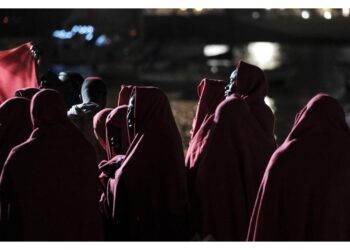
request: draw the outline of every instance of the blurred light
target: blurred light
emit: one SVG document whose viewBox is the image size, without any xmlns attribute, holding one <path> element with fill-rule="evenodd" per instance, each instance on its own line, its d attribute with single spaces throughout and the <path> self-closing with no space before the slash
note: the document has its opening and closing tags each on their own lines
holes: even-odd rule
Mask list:
<svg viewBox="0 0 350 250">
<path fill-rule="evenodd" d="M 9 20 L 8 16 L 5 16 L 3 19 L 3 23 L 6 24 L 10 21 Z"/>
<path fill-rule="evenodd" d="M 332 18 L 332 15 L 330 11 L 325 11 L 324 14 L 324 18 L 329 20 L 330 19 Z"/>
<path fill-rule="evenodd" d="M 129 32 L 129 36 L 133 37 L 137 36 L 137 30 L 135 29 L 131 29 Z"/>
<path fill-rule="evenodd" d="M 348 8 L 343 8 L 342 10 L 342 14 L 344 17 L 348 17 L 350 14 L 350 9 Z"/>
<path fill-rule="evenodd" d="M 95 29 L 93 26 L 89 25 L 74 25 L 69 32 L 63 29 L 61 30 L 55 30 L 52 35 L 52 36 L 57 38 L 60 39 L 70 39 L 76 34 L 85 35 L 85 39 L 89 41 L 93 39 L 93 34 Z"/>
<path fill-rule="evenodd" d="M 54 37 L 65 40 L 67 39 L 71 39 L 73 37 L 74 33 L 72 32 L 68 32 L 64 30 L 55 30 L 53 33 L 53 37 Z"/>
<path fill-rule="evenodd" d="M 222 54 L 227 53 L 229 50 L 230 49 L 228 45 L 205 45 L 203 51 L 204 55 L 208 57 L 212 56 L 216 56 Z"/>
<path fill-rule="evenodd" d="M 210 69 L 213 74 L 217 73 L 218 71 L 218 67 L 216 66 L 212 66 Z"/>
<path fill-rule="evenodd" d="M 194 10 L 197 12 L 199 12 L 203 11 L 203 8 L 195 8 Z"/>
<path fill-rule="evenodd" d="M 101 35 L 96 39 L 95 44 L 96 46 L 100 47 L 108 45 L 112 42 L 111 41 L 106 35 L 103 34 Z"/>
<path fill-rule="evenodd" d="M 260 17 L 260 13 L 256 11 L 252 12 L 252 18 L 254 19 L 258 19 Z"/>
<path fill-rule="evenodd" d="M 226 67 L 231 67 L 232 65 L 232 61 L 227 59 L 208 59 L 206 63 L 209 67 L 221 67 L 219 66 Z"/>
<path fill-rule="evenodd" d="M 181 11 L 186 11 L 188 9 L 186 8 L 180 8 Z"/>
<path fill-rule="evenodd" d="M 93 38 L 93 34 L 91 33 L 87 33 L 89 34 L 86 34 L 85 38 L 87 41 L 91 41 Z"/>
<path fill-rule="evenodd" d="M 305 19 L 309 19 L 310 15 L 309 11 L 305 10 L 304 9 L 301 13 L 302 18 Z"/>
<path fill-rule="evenodd" d="M 253 42 L 248 44 L 247 49 L 248 54 L 247 57 L 248 62 L 254 64 L 263 69 L 269 69 L 267 70 L 273 69 L 277 67 L 279 63 L 281 54 L 280 53 L 280 46 L 278 43 L 264 42 Z"/>
<path fill-rule="evenodd" d="M 264 100 L 267 106 L 268 105 L 271 109 L 274 114 L 276 111 L 276 107 L 274 99 L 271 98 L 267 96 L 264 98 Z"/>
</svg>

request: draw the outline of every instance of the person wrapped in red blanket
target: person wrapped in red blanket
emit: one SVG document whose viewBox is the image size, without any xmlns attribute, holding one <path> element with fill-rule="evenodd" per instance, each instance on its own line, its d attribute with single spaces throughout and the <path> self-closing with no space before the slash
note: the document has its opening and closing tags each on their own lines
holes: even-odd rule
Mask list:
<svg viewBox="0 0 350 250">
<path fill-rule="evenodd" d="M 127 118 L 129 136 L 131 143 L 127 151 L 123 162 L 108 182 L 107 192 L 112 198 L 112 205 L 111 218 L 113 223 L 114 240 L 187 240 L 187 209 L 188 209 L 185 172 L 182 142 L 172 114 L 169 102 L 163 92 L 157 88 L 151 87 L 133 87 L 129 103 Z"/>
<path fill-rule="evenodd" d="M 264 99 L 267 93 L 267 82 L 263 71 L 257 67 L 241 61 L 231 76 L 230 82 L 225 90 L 226 99 L 220 103 L 216 110 L 209 138 L 197 171 L 195 190 L 197 201 L 198 212 L 200 219 L 198 227 L 201 238 L 220 240 L 238 240 L 242 241 L 246 239 L 250 216 L 261 179 L 267 164 L 276 147 L 273 131 L 274 127 L 274 116 L 269 107 L 265 104 Z"/>
<path fill-rule="evenodd" d="M 269 163 L 260 186 L 251 220 L 247 239 L 259 241 L 349 241 L 350 212 L 350 156 L 349 152 L 350 144 L 350 131 L 345 119 L 345 114 L 339 103 L 333 98 L 325 94 L 318 94 L 310 100 L 307 104 L 296 116 L 294 124 L 287 138 L 272 156 Z"/>
<path fill-rule="evenodd" d="M 0 222 L 4 230 L 3 240 L 39 240 L 72 241 L 103 240 L 102 218 L 99 212 L 97 191 L 98 183 L 97 161 L 92 147 L 77 128 L 73 125 L 67 117 L 63 97 L 55 90 L 42 90 L 33 97 L 30 109 L 32 122 L 34 130 L 27 141 L 13 148 L 5 164 L 0 179 L 0 203 L 1 207 Z"/>
</svg>

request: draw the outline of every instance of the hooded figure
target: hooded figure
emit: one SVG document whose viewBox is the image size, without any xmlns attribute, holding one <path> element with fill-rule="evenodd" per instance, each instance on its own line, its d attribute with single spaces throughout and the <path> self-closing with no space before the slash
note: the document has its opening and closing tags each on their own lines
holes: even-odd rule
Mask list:
<svg viewBox="0 0 350 250">
<path fill-rule="evenodd" d="M 253 207 L 257 191 L 266 166 L 276 146 L 273 135 L 274 117 L 271 111 L 264 102 L 267 89 L 267 83 L 263 72 L 257 67 L 242 62 L 238 65 L 236 86 L 234 94 L 229 96 L 217 107 L 209 138 L 197 171 L 195 190 L 196 203 L 193 207 L 198 209 L 199 220 L 197 227 L 198 232 L 203 239 L 209 237 L 215 240 L 245 240 L 251 211 Z"/>
<path fill-rule="evenodd" d="M 106 130 L 106 121 L 107 117 L 113 109 L 111 108 L 105 108 L 97 113 L 93 118 L 93 125 L 95 136 L 104 150 L 107 152 Z"/>
<path fill-rule="evenodd" d="M 127 151 L 130 144 L 128 129 L 127 119 L 128 105 L 123 105 L 114 109 L 108 116 L 106 122 L 106 127 L 107 149 L 108 159 L 110 159 L 117 155 L 124 155 Z"/>
<path fill-rule="evenodd" d="M 37 87 L 38 83 L 36 71 L 36 63 L 34 58 L 30 49 L 33 43 L 29 42 L 13 49 L 2 51 L 0 51 L 0 104 L 10 97 L 12 97 L 14 92 L 18 89 L 26 87 Z"/>
<path fill-rule="evenodd" d="M 195 206 L 196 202 L 191 200 L 196 198 L 193 196 L 196 173 L 197 168 L 211 130 L 214 117 L 215 110 L 219 103 L 224 100 L 224 93 L 226 82 L 219 80 L 203 79 L 197 88 L 199 99 L 195 116 L 193 120 L 191 134 L 191 139 L 185 161 L 187 172 L 190 203 Z M 189 217 L 194 220 L 191 224 L 195 224 L 198 219 L 197 209 L 192 208 L 193 214 Z M 195 225 L 192 225 L 191 229 L 193 235 L 195 232 Z"/>
<path fill-rule="evenodd" d="M 93 117 L 101 110 L 105 107 L 106 103 L 106 86 L 102 79 L 97 77 L 89 77 L 85 79 L 81 91 L 82 103 L 72 106 L 68 112 L 68 116 L 80 130 L 95 149 L 96 155 L 98 160 L 100 161 L 105 159 L 105 154 L 103 150 L 95 136 L 93 126 Z"/>
<path fill-rule="evenodd" d="M 111 192 L 113 199 L 112 217 L 114 225 L 114 238 L 118 240 L 183 240 L 187 239 L 186 230 L 188 204 L 187 206 L 186 181 L 182 143 L 180 135 L 175 123 L 168 100 L 164 93 L 156 87 L 134 87 L 132 93 L 133 98 L 129 98 L 128 125 L 132 141 L 122 164 L 115 173 L 114 178 L 109 179 L 107 193 Z"/>
<path fill-rule="evenodd" d="M 99 178 L 102 185 L 102 190 L 105 191 L 107 183 L 109 178 L 113 177 L 116 170 L 120 165 L 130 144 L 128 136 L 127 125 L 126 123 L 127 121 L 126 117 L 128 108 L 127 104 L 122 106 L 115 108 L 108 116 L 106 120 L 105 130 L 106 138 L 106 149 L 108 160 L 100 161 L 99 168 L 102 173 Z"/>
<path fill-rule="evenodd" d="M 34 95 L 38 92 L 41 91 L 37 88 L 33 88 L 29 87 L 27 88 L 23 88 L 16 91 L 14 95 L 17 97 L 23 97 L 28 99 L 31 100 Z"/>
<path fill-rule="evenodd" d="M 97 187 L 98 188 L 96 161 L 93 148 L 67 117 L 62 96 L 54 90 L 43 90 L 36 94 L 31 103 L 31 118 L 34 130 L 28 140 L 12 150 L 6 162 L 0 179 L 1 223 L 5 232 L 2 236 L 6 240 L 27 240 L 44 241 L 48 240 L 63 241 L 99 240 L 103 239 L 102 222 L 98 207 Z"/>
<path fill-rule="evenodd" d="M 108 181 L 112 178 L 113 180 L 116 171 L 121 165 L 125 158 L 125 154 L 128 149 L 130 142 L 129 144 L 127 121 L 127 117 L 128 105 L 123 105 L 116 108 L 108 115 L 105 128 L 106 134 L 106 148 L 109 160 L 100 162 L 99 167 L 101 173 L 99 177 L 101 189 L 103 193 L 100 200 L 100 204 L 101 210 L 104 215 L 105 220 L 105 231 L 107 240 L 113 240 L 115 236 L 113 231 L 112 216 L 114 198 L 113 193 L 110 189 L 109 191 Z"/>
<path fill-rule="evenodd" d="M 28 139 L 32 130 L 32 126 L 30 116 L 30 102 L 28 99 L 20 97 L 15 97 L 9 99 L 3 103 L 0 107 L 0 173 L 1 175 L 2 168 L 12 148 Z"/>
<path fill-rule="evenodd" d="M 272 156 L 264 175 L 256 201 L 248 235 L 248 240 L 289 241 L 350 241 L 349 229 L 350 223 L 350 184 L 349 180 L 350 174 L 350 157 L 349 153 L 350 143 L 350 132 L 345 120 L 345 115 L 343 109 L 335 99 L 325 94 L 318 94 L 310 100 L 306 106 L 297 114 L 292 130 L 285 141 Z"/>
<path fill-rule="evenodd" d="M 130 85 L 122 85 L 119 93 L 118 104 L 118 106 L 127 105 L 129 104 L 129 100 L 132 90 L 134 86 Z"/>
<path fill-rule="evenodd" d="M 105 121 L 105 125 L 102 136 L 102 130 L 97 133 L 101 135 L 99 137 L 104 136 L 104 142 L 100 139 L 101 146 L 103 142 L 104 144 L 104 148 L 107 154 L 107 159 L 109 160 L 104 160 L 99 163 L 99 168 L 101 172 L 100 179 L 100 184 L 102 185 L 102 189 L 105 193 L 107 183 L 109 179 L 113 176 L 115 171 L 121 164 L 124 158 L 126 152 L 130 144 L 127 121 L 127 115 L 128 105 L 121 105 L 109 113 Z M 132 86 L 128 86 L 122 85 L 119 95 L 119 103 L 121 104 L 124 102 L 128 103 L 128 100 L 131 94 Z M 105 207 L 109 205 L 105 203 L 105 199 L 104 195 L 101 199 L 101 204 Z M 105 214 L 110 218 L 110 213 L 106 212 L 106 208 L 103 209 Z"/>
</svg>

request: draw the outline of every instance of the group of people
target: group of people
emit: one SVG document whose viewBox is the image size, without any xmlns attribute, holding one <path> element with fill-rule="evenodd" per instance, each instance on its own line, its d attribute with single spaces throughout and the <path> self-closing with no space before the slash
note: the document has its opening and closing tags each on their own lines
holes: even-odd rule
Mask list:
<svg viewBox="0 0 350 250">
<path fill-rule="evenodd" d="M 0 240 L 114 240 L 118 241 L 209 240 L 229 241 L 262 240 L 276 241 L 287 240 L 350 240 L 350 153 L 350 134 L 343 109 L 335 99 L 325 94 L 317 94 L 296 116 L 294 124 L 285 142 L 278 147 L 274 138 L 274 115 L 264 101 L 268 88 L 264 73 L 259 67 L 240 61 L 228 81 L 203 79 L 198 86 L 199 101 L 192 125 L 191 138 L 185 158 L 183 154 L 182 141 L 166 95 L 159 88 L 148 86 L 122 85 L 115 108 L 106 108 L 106 85 L 100 77 L 89 77 L 85 79 L 75 72 L 62 72 L 58 76 L 49 71 L 41 79 L 38 88 L 18 89 L 12 97 L 0 105 Z"/>
</svg>

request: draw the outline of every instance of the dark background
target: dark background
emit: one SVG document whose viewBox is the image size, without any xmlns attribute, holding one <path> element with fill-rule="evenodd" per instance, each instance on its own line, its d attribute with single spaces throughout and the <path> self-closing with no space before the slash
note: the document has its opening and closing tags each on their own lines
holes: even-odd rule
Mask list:
<svg viewBox="0 0 350 250">
<path fill-rule="evenodd" d="M 349 9 L 129 9 L 0 9 L 0 50 L 9 49 L 31 40 L 43 49 L 46 62 L 56 73 L 66 70 L 79 71 L 83 76 L 98 75 L 105 80 L 109 89 L 108 106 L 112 107 L 116 104 L 118 90 L 121 84 L 146 84 L 158 86 L 167 92 L 186 148 L 197 99 L 196 87 L 202 78 L 227 79 L 237 63 L 241 59 L 263 68 L 269 81 L 269 96 L 266 101 L 272 107 L 276 117 L 276 136 L 279 143 L 283 142 L 290 129 L 297 111 L 317 92 L 325 92 L 337 98 L 348 112 L 350 65 L 350 54 Z M 209 45 L 220 45 L 223 51 L 210 55 L 204 53 Z"/>
</svg>

